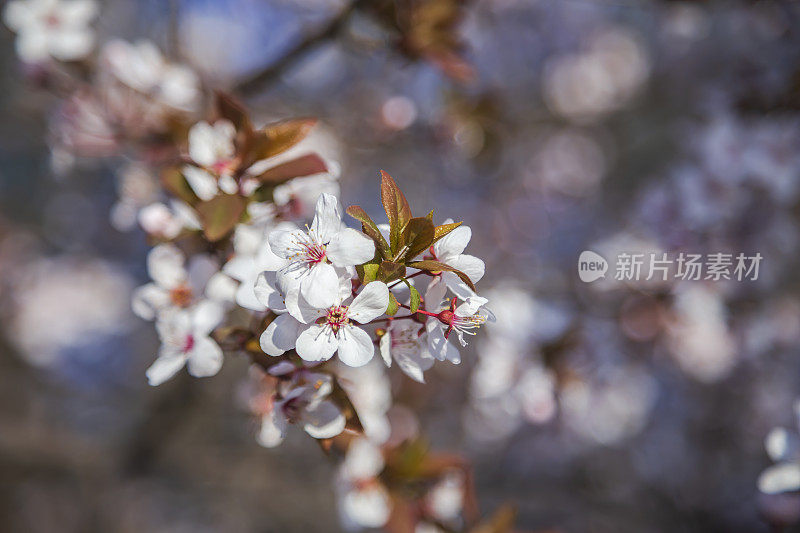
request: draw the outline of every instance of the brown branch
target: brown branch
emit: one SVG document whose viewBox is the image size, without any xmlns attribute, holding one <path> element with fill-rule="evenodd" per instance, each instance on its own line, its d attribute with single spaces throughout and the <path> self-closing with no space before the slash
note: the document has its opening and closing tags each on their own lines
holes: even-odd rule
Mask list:
<svg viewBox="0 0 800 533">
<path fill-rule="evenodd" d="M 263 69 L 252 74 L 234 85 L 233 90 L 245 94 L 254 92 L 265 87 L 278 79 L 282 73 L 296 61 L 308 52 L 319 45 L 338 36 L 344 29 L 352 13 L 369 2 L 367 0 L 355 0 L 344 8 L 330 21 L 318 30 L 296 44 L 283 56 Z"/>
</svg>

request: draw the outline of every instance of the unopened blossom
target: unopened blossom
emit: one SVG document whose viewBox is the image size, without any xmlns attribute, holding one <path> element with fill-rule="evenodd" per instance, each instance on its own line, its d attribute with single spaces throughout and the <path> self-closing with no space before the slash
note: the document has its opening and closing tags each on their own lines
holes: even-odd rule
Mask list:
<svg viewBox="0 0 800 533">
<path fill-rule="evenodd" d="M 328 194 L 322 194 L 318 199 L 314 218 L 311 226 L 305 230 L 298 229 L 273 231 L 269 236 L 269 242 L 273 252 L 278 256 L 287 260 L 287 264 L 280 269 L 279 275 L 300 288 L 300 293 L 310 305 L 326 309 L 337 296 L 339 275 L 342 269 L 365 263 L 373 257 L 375 252 L 374 242 L 359 231 L 343 226 L 340 204 L 337 198 Z"/>
<path fill-rule="evenodd" d="M 158 202 L 143 207 L 139 212 L 137 217 L 139 224 L 145 232 L 154 237 L 170 240 L 176 238 L 183 230 L 198 231 L 202 228 L 200 221 L 192 208 L 180 200 L 172 199 L 168 205 Z"/>
<path fill-rule="evenodd" d="M 91 51 L 94 45 L 94 36 L 88 24 L 97 16 L 98 6 L 94 0 L 15 0 L 8 3 L 3 12 L 3 19 L 7 26 L 17 33 L 16 46 L 17 53 L 22 60 L 30 63 L 41 62 L 51 57 L 63 61 L 71 61 L 81 59 Z"/>
<path fill-rule="evenodd" d="M 132 44 L 121 40 L 113 40 L 105 45 L 102 52 L 103 62 L 113 76 L 126 86 L 152 98 L 157 102 L 179 110 L 191 110 L 196 107 L 200 96 L 199 78 L 189 67 L 168 62 L 155 44 L 144 39 Z"/>
<path fill-rule="evenodd" d="M 414 321 L 404 320 L 392 320 L 380 340 L 379 346 L 382 357 L 387 366 L 391 366 L 392 359 L 396 360 L 400 369 L 407 375 L 416 381 L 424 384 L 424 372 L 433 366 L 435 359 L 429 352 L 426 339 L 424 335 L 425 331 L 420 324 Z"/>
<path fill-rule="evenodd" d="M 442 308 L 444 302 L 445 286 L 439 279 L 433 279 L 426 292 L 425 301 L 429 311 L 438 312 L 437 316 L 431 316 L 426 323 L 426 327 L 428 342 L 428 349 L 435 358 L 442 361 L 447 360 L 459 365 L 461 359 L 459 351 L 449 340 L 452 336 L 457 338 L 462 347 L 468 345 L 463 335 L 475 335 L 475 331 L 489 320 L 493 320 L 493 315 L 484 307 L 488 299 L 475 295 L 468 297 L 460 304 L 456 297 L 451 300 L 449 306 Z"/>
<path fill-rule="evenodd" d="M 374 357 L 375 347 L 369 334 L 355 323 L 365 324 L 379 317 L 386 311 L 389 301 L 389 290 L 384 282 L 374 281 L 364 286 L 360 293 L 351 301 L 342 298 L 341 292 L 333 297 L 327 304 L 319 307 L 310 305 L 303 298 L 299 298 L 300 326 L 295 348 L 299 356 L 307 361 L 324 361 L 330 359 L 337 351 L 340 361 L 347 365 L 356 367 L 363 366 Z"/>
<path fill-rule="evenodd" d="M 225 309 L 218 303 L 205 300 L 188 309 L 174 309 L 162 314 L 155 325 L 162 343 L 157 359 L 148 369 L 146 373 L 149 384 L 155 386 L 165 382 L 173 376 L 185 365 L 190 374 L 196 377 L 206 377 L 215 375 L 222 366 L 223 358 L 222 348 L 210 337 L 211 331 L 221 322 Z"/>
<path fill-rule="evenodd" d="M 339 469 L 336 482 L 336 487 L 339 494 L 339 510 L 344 526 L 349 529 L 382 527 L 388 521 L 391 511 L 391 502 L 388 492 L 378 477 L 386 465 L 380 448 L 367 438 L 359 438 L 352 441 L 348 448 L 345 458 Z"/>
<path fill-rule="evenodd" d="M 457 269 L 467 275 L 472 283 L 476 283 L 483 277 L 485 270 L 485 265 L 482 260 L 474 256 L 463 253 L 471 239 L 472 233 L 470 227 L 462 225 L 458 227 L 433 244 L 431 251 L 435 260 Z M 454 273 L 445 271 L 441 275 L 446 285 L 460 298 L 466 298 L 474 295 L 474 291 Z M 452 219 L 447 219 L 444 224 L 453 223 Z"/>
<path fill-rule="evenodd" d="M 148 272 L 153 281 L 135 290 L 132 299 L 132 308 L 137 315 L 146 320 L 152 320 L 165 311 L 190 307 L 204 297 L 231 296 L 232 287 L 221 286 L 225 282 L 218 277 L 219 264 L 209 256 L 201 255 L 194 256 L 187 262 L 186 257 L 178 248 L 170 244 L 162 244 L 154 248 L 149 252 L 147 260 Z"/>
<path fill-rule="evenodd" d="M 273 397 L 270 410 L 262 416 L 261 428 L 257 438 L 260 445 L 267 447 L 275 447 L 284 440 L 289 424 L 299 424 L 311 436 L 318 439 L 325 439 L 337 436 L 345 429 L 346 419 L 335 403 L 327 399 L 333 389 L 332 378 L 329 374 L 300 371 L 298 378 L 292 381 L 289 389 L 279 397 Z"/>
</svg>

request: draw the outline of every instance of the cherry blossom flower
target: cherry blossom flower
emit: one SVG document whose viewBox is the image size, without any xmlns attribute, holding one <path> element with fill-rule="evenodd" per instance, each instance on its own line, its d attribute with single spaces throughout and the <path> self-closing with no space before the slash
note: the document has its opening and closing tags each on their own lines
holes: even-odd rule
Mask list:
<svg viewBox="0 0 800 533">
<path fill-rule="evenodd" d="M 377 445 L 365 438 L 360 438 L 353 441 L 349 446 L 344 460 L 339 469 L 336 482 L 336 487 L 339 494 L 339 510 L 343 523 L 348 529 L 365 528 L 379 528 L 387 523 L 391 510 L 391 502 L 388 492 L 378 478 L 385 465 L 384 457 Z"/>
<path fill-rule="evenodd" d="M 435 260 L 453 267 L 465 273 L 473 283 L 477 283 L 483 276 L 485 271 L 484 262 L 479 258 L 463 253 L 471 238 L 472 234 L 471 229 L 463 224 L 433 244 L 431 251 Z M 476 295 L 454 272 L 442 272 L 441 276 L 445 283 L 458 297 L 465 298 Z M 453 219 L 447 219 L 444 224 L 452 223 Z"/>
<path fill-rule="evenodd" d="M 424 332 L 417 322 L 403 320 L 393 320 L 380 340 L 379 346 L 382 357 L 387 366 L 391 366 L 392 359 L 396 360 L 400 369 L 407 375 L 416 381 L 424 383 L 424 372 L 433 366 L 435 359 L 428 350 Z"/>
<path fill-rule="evenodd" d="M 88 25 L 97 14 L 97 3 L 93 0 L 14 0 L 7 4 L 3 13 L 4 22 L 18 34 L 16 41 L 16 50 L 20 58 L 25 62 L 34 63 L 43 61 L 50 57 L 63 61 L 71 61 L 81 59 L 89 53 L 94 45 L 94 37 Z"/>
<path fill-rule="evenodd" d="M 151 249 L 147 259 L 148 272 L 153 281 L 135 290 L 132 299 L 132 307 L 135 314 L 146 320 L 153 320 L 166 310 L 185 309 L 197 303 L 204 295 L 216 299 L 225 299 L 232 295 L 232 286 L 222 286 L 226 283 L 218 274 L 218 263 L 208 256 L 202 255 L 193 256 L 186 265 L 185 255 L 176 247 L 170 244 L 163 244 Z"/>
<path fill-rule="evenodd" d="M 433 279 L 426 292 L 425 301 L 429 311 L 438 312 L 437 316 L 431 316 L 426 324 L 429 351 L 437 359 L 442 361 L 448 360 L 456 364 L 460 363 L 460 354 L 457 348 L 447 341 L 454 332 L 459 342 L 463 347 L 467 345 L 464 335 L 475 335 L 475 330 L 489 320 L 494 320 L 494 315 L 484 307 L 488 299 L 475 295 L 466 298 L 464 302 L 459 305 L 457 298 L 453 298 L 448 307 L 441 308 L 444 301 L 445 285 L 438 279 Z"/>
<path fill-rule="evenodd" d="M 765 494 L 778 494 L 800 490 L 800 439 L 796 429 L 790 430 L 784 427 L 776 427 L 769 432 L 765 439 L 764 444 L 767 454 L 775 464 L 764 470 L 758 478 L 758 489 Z M 796 420 L 800 415 L 800 400 L 796 400 L 794 404 L 794 415 Z"/>
<path fill-rule="evenodd" d="M 323 439 L 335 437 L 345 429 L 346 421 L 345 417 L 335 403 L 326 399 L 333 390 L 332 377 L 328 374 L 309 372 L 304 370 L 297 373 L 290 383 L 289 388 L 280 398 L 273 396 L 271 409 L 262 416 L 261 428 L 257 438 L 258 443 L 265 447 L 275 447 L 283 441 L 289 424 L 299 424 L 312 438 Z"/>
<path fill-rule="evenodd" d="M 263 311 L 271 308 L 277 304 L 268 297 L 262 301 L 256 294 L 257 281 L 260 273 L 267 271 L 272 273 L 269 284 L 260 284 L 262 294 L 266 294 L 264 291 L 275 292 L 275 272 L 285 265 L 286 260 L 278 257 L 273 253 L 268 243 L 264 240 L 252 253 L 238 253 L 223 266 L 223 272 L 239 282 L 235 297 L 237 305 L 255 311 Z M 237 229 L 239 237 L 245 234 L 241 229 L 245 225 L 240 225 Z M 276 227 L 294 227 L 294 225 L 283 223 Z M 281 300 L 278 308 L 282 310 L 284 306 Z"/>
<path fill-rule="evenodd" d="M 337 198 L 328 194 L 322 194 L 317 202 L 315 215 L 311 227 L 304 231 L 299 229 L 291 230 L 276 230 L 269 234 L 269 242 L 274 254 L 288 260 L 288 264 L 280 269 L 279 275 L 300 287 L 300 293 L 310 305 L 326 309 L 336 297 L 339 284 L 338 279 L 341 269 L 361 264 L 372 258 L 375 252 L 374 242 L 362 233 L 350 228 L 343 227 L 340 204 Z"/>
<path fill-rule="evenodd" d="M 223 352 L 219 345 L 209 336 L 212 330 L 221 322 L 225 309 L 218 303 L 206 300 L 201 302 L 189 309 L 171 310 L 162 314 L 155 325 L 162 343 L 158 357 L 146 372 L 149 384 L 155 386 L 167 381 L 186 364 L 190 374 L 196 377 L 207 377 L 215 375 L 222 366 Z"/>
<path fill-rule="evenodd" d="M 234 141 L 236 134 L 235 126 L 227 120 L 219 120 L 212 124 L 201 121 L 192 126 L 189 132 L 189 154 L 192 160 L 201 166 L 185 165 L 182 171 L 192 189 L 203 200 L 211 200 L 220 190 L 229 194 L 235 194 L 240 188 L 230 173 L 235 163 L 235 150 Z"/>
<path fill-rule="evenodd" d="M 318 307 L 309 305 L 303 297 L 298 298 L 301 325 L 295 348 L 299 356 L 307 361 L 324 361 L 330 359 L 337 351 L 340 360 L 347 365 L 356 367 L 363 366 L 371 360 L 375 351 L 375 347 L 369 334 L 352 322 L 365 324 L 380 316 L 385 312 L 389 302 L 389 292 L 385 283 L 374 281 L 367 284 L 355 298 L 349 303 L 342 299 L 341 293 L 335 296 L 328 304 Z"/>
<path fill-rule="evenodd" d="M 104 64 L 115 78 L 128 87 L 144 95 L 154 98 L 157 102 L 179 110 L 193 110 L 199 101 L 200 92 L 199 81 L 196 74 L 186 66 L 173 64 L 167 61 L 155 44 L 146 40 L 141 40 L 133 44 L 120 40 L 112 40 L 103 47 L 102 56 Z"/>
<path fill-rule="evenodd" d="M 354 367 L 341 363 L 334 367 L 338 382 L 346 393 L 354 407 L 364 430 L 364 435 L 369 438 L 372 443 L 382 444 L 388 440 L 395 428 L 389 421 L 388 413 L 392 405 L 391 384 L 384 365 L 376 361 L 360 367 Z"/>
</svg>

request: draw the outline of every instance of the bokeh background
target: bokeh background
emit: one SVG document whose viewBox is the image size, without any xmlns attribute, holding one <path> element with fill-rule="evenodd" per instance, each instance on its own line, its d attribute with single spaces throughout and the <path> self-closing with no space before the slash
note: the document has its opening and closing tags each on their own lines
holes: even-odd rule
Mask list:
<svg viewBox="0 0 800 533">
<path fill-rule="evenodd" d="M 725 532 L 790 531 L 800 512 L 796 496 L 759 494 L 757 477 L 771 463 L 762 441 L 774 425 L 797 431 L 793 403 L 800 390 L 800 302 L 797 254 L 800 237 L 800 6 L 790 1 L 669 2 L 622 0 L 477 0 L 459 5 L 458 39 L 474 73 L 468 81 L 455 80 L 434 62 L 405 53 L 364 2 L 331 31 L 285 61 L 286 54 L 327 26 L 348 3 L 334 0 L 108 0 L 95 26 L 99 40 L 147 38 L 199 71 L 209 85 L 226 89 L 275 63 L 267 79 L 238 93 L 258 118 L 316 115 L 342 165 L 342 199 L 379 216 L 377 170 L 386 169 L 402 186 L 415 212 L 462 219 L 474 232 L 469 252 L 486 260 L 487 276 L 481 283 L 499 320 L 479 335 L 460 366 L 435 365 L 423 387 L 392 371 L 393 396 L 418 414 L 434 448 L 459 451 L 474 461 L 481 508 L 516 505 L 519 531 L 608 532 Z M 159 388 L 148 387 L 143 374 L 158 348 L 154 330 L 129 312 L 130 291 L 145 280 L 146 239 L 115 204 L 125 184 L 118 161 L 72 159 L 52 148 L 57 97 L 33 86 L 14 54 L 12 32 L 0 30 L 0 418 L 0 530 L 23 532 L 339 531 L 330 464 L 312 440 L 297 432 L 279 449 L 265 450 L 254 441 L 255 425 L 238 398 L 248 361 L 230 357 L 214 379 L 197 380 L 182 374 Z M 609 255 L 619 250 L 762 253 L 761 277 L 753 282 L 580 283 L 576 271 L 577 256 L 587 248 Z"/>
</svg>

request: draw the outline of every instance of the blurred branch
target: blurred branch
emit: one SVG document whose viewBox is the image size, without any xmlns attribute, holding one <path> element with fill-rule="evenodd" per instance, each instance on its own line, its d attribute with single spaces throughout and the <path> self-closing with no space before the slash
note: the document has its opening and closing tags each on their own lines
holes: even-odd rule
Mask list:
<svg viewBox="0 0 800 533">
<path fill-rule="evenodd" d="M 355 0 L 340 11 L 332 20 L 299 42 L 282 57 L 262 70 L 254 73 L 234 85 L 233 90 L 246 94 L 256 92 L 278 79 L 285 70 L 309 51 L 321 44 L 338 36 L 345 27 L 352 13 L 369 2 L 366 0 Z"/>
</svg>

